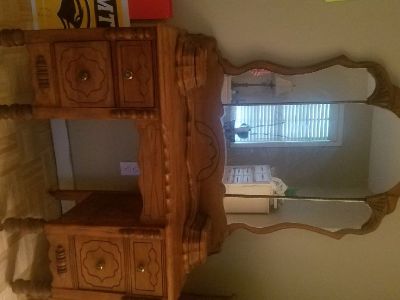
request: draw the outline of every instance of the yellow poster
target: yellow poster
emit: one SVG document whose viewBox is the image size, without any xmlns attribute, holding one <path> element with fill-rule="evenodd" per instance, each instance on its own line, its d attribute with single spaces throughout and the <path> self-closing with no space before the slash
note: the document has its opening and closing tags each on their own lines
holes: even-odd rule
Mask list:
<svg viewBox="0 0 400 300">
<path fill-rule="evenodd" d="M 31 0 L 35 27 L 37 29 L 79 28 L 102 27 L 124 27 L 129 26 L 128 0 Z"/>
</svg>

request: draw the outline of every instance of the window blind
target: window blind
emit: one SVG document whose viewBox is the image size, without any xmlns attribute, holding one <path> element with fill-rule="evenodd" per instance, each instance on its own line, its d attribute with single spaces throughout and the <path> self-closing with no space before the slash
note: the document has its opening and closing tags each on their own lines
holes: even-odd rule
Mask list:
<svg viewBox="0 0 400 300">
<path fill-rule="evenodd" d="M 248 138 L 241 138 L 235 134 L 235 143 L 272 143 L 276 142 L 291 143 L 304 143 L 329 142 L 337 139 L 337 129 L 339 105 L 335 104 L 292 104 L 290 105 L 268 105 L 246 106 L 237 106 L 233 107 L 232 115 L 235 120 L 235 128 L 246 125 L 251 127 Z"/>
</svg>

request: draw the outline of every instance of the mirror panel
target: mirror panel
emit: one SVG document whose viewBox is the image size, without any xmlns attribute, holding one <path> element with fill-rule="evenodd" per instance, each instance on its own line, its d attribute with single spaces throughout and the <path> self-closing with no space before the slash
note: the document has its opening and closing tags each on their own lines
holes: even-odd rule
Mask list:
<svg viewBox="0 0 400 300">
<path fill-rule="evenodd" d="M 272 226 L 283 223 L 296 223 L 316 227 L 333 232 L 346 228 L 355 229 L 361 229 L 362 225 L 367 222 L 371 215 L 371 209 L 363 200 L 317 199 L 302 199 L 286 197 L 284 198 L 263 198 L 244 198 L 226 197 L 224 200 L 224 206 L 226 210 L 228 224 L 243 223 L 256 228 L 260 228 Z M 245 203 L 244 207 L 240 207 Z"/>
<path fill-rule="evenodd" d="M 288 67 L 265 61 L 254 61 L 242 66 L 235 66 L 220 55 L 214 64 L 208 64 L 207 68 L 215 73 L 204 83 L 200 77 L 198 82 L 193 80 L 197 71 L 193 68 L 188 70 L 187 61 L 195 62 L 196 68 L 198 60 L 186 54 L 187 60 L 178 59 L 178 77 L 182 89 L 181 93 L 186 99 L 188 114 L 187 159 L 191 197 L 196 200 L 202 212 L 210 217 L 212 224 L 212 238 L 209 253 L 218 252 L 226 236 L 238 229 L 243 229 L 260 234 L 264 234 L 287 228 L 300 228 L 323 234 L 335 238 L 340 238 L 347 234 L 366 234 L 377 229 L 383 218 L 395 210 L 400 194 L 399 176 L 400 172 L 400 162 L 397 158 L 400 148 L 399 124 L 400 108 L 400 89 L 392 83 L 386 69 L 374 62 L 356 62 L 344 56 L 339 56 L 310 66 L 296 67 Z M 368 193 L 345 189 L 343 185 L 329 191 L 330 181 L 325 179 L 325 187 L 309 185 L 315 193 L 313 198 L 305 186 L 300 189 L 283 177 L 284 170 L 274 166 L 274 162 L 258 161 L 254 155 L 255 151 L 270 150 L 274 147 L 253 147 L 252 153 L 246 150 L 248 161 L 232 162 L 232 148 L 236 151 L 244 151 L 235 140 L 236 136 L 243 139 L 263 127 L 253 128 L 247 124 L 240 126 L 247 121 L 235 125 L 235 120 L 225 114 L 226 106 L 245 106 L 226 102 L 229 84 L 223 84 L 224 75 L 234 77 L 254 69 L 263 70 L 286 76 L 316 73 L 334 66 L 342 66 L 348 70 L 359 69 L 365 74 L 365 69 L 372 77 L 375 84 L 371 84 L 364 97 L 351 103 L 370 117 L 358 119 L 359 124 L 346 129 L 344 121 L 342 141 L 346 140 L 345 135 L 353 129 L 359 138 L 365 130 L 366 123 L 370 122 L 370 130 L 368 134 L 370 141 L 359 156 L 363 156 L 365 152 L 369 152 L 369 165 L 360 172 L 364 177 L 362 183 L 369 188 Z M 305 223 L 286 222 L 264 227 L 256 227 L 243 223 L 235 223 L 227 224 L 227 215 L 224 209 L 224 198 L 238 195 L 226 193 L 226 186 L 223 182 L 225 165 L 233 166 L 245 166 L 249 164 L 260 165 L 270 165 L 271 177 L 280 179 L 287 187 L 283 194 L 265 195 L 260 198 L 288 198 L 339 201 L 345 202 L 339 206 L 345 206 L 350 199 L 365 203 L 370 209 L 370 217 L 364 222 L 367 210 L 364 205 L 358 205 L 356 211 L 360 211 L 355 228 L 341 228 L 349 225 L 342 222 L 323 227 L 340 229 L 334 232 Z M 301 148 L 308 149 L 309 155 L 305 162 L 299 159 L 297 161 L 315 169 L 320 168 L 315 162 L 318 151 L 316 145 Z M 326 156 L 326 170 L 330 171 L 329 158 L 334 157 L 337 145 L 326 146 L 318 145 L 319 150 L 330 147 L 331 154 Z M 193 40 L 181 39 L 179 51 L 193 48 Z M 346 101 L 320 102 L 308 102 L 308 104 L 339 104 L 348 105 Z M 289 165 L 288 175 L 300 177 L 296 168 Z M 306 207 L 318 201 L 307 202 L 303 201 L 301 207 Z M 205 86 L 197 90 L 193 90 L 194 83 Z M 297 102 L 272 103 L 267 104 L 305 104 Z M 312 141 L 316 143 L 326 143 L 326 139 Z M 288 152 L 285 147 L 279 146 L 280 152 Z M 343 120 L 346 120 L 346 110 L 343 108 Z M 325 198 L 329 192 L 336 197 Z M 340 128 L 332 123 L 329 128 Z M 321 211 L 311 208 L 305 211 Z M 266 105 L 265 103 L 249 103 L 251 104 Z M 278 120 L 271 124 L 283 123 Z M 346 175 L 343 169 L 339 174 Z M 335 138 L 328 142 L 335 143 Z M 259 195 L 247 195 L 243 193 L 246 197 Z M 305 196 L 297 196 L 303 192 Z M 338 165 L 332 164 L 337 170 Z M 268 122 L 264 127 L 270 127 Z M 238 159 L 242 159 L 238 153 Z"/>
<path fill-rule="evenodd" d="M 265 104 L 272 103 L 317 103 L 340 102 L 365 102 L 373 93 L 376 87 L 376 83 L 374 77 L 370 74 L 366 68 L 354 68 L 352 69 L 336 65 L 328 68 L 305 74 L 288 75 L 284 75 L 272 72 L 266 69 L 252 69 L 241 74 L 233 76 L 229 75 L 225 75 L 222 100 L 223 104 L 244 105 L 261 103 Z"/>
<path fill-rule="evenodd" d="M 289 105 L 225 106 L 224 124 L 226 141 L 226 166 L 261 165 L 268 165 L 272 177 L 280 178 L 290 189 L 291 195 L 319 197 L 364 197 L 388 190 L 371 190 L 370 172 L 373 175 L 370 165 L 376 165 L 375 159 L 385 160 L 385 155 L 379 153 L 379 149 L 375 149 L 371 157 L 371 147 L 375 145 L 380 137 L 376 134 L 372 136 L 374 110 L 381 109 L 365 105 L 355 104 L 342 104 L 338 105 L 330 104 L 311 104 L 301 105 Z"/>
<path fill-rule="evenodd" d="M 224 208 L 230 229 L 245 228 L 255 232 L 270 232 L 266 228 L 300 227 L 322 233 L 366 230 L 376 213 L 370 200 L 388 191 L 399 182 L 400 175 L 382 179 L 382 165 L 398 164 L 397 160 L 387 147 L 382 147 L 382 140 L 400 140 L 400 120 L 392 113 L 370 105 L 381 88 L 375 72 L 367 68 L 346 67 L 341 65 L 329 65 L 303 74 L 291 71 L 279 73 L 270 71 L 266 68 L 254 68 L 225 75 L 221 99 L 224 109 L 222 120 L 226 150 L 223 182 L 225 186 Z M 387 136 L 388 126 L 392 136 Z M 233 70 L 230 64 L 227 70 Z"/>
</svg>

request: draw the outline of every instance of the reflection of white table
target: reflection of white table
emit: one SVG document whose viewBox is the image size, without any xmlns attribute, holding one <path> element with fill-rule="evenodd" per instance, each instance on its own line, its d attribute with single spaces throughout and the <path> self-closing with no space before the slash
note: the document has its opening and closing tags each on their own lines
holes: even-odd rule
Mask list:
<svg viewBox="0 0 400 300">
<path fill-rule="evenodd" d="M 275 185 L 272 181 L 271 171 L 269 165 L 249 165 L 245 166 L 226 166 L 224 172 L 223 182 L 226 188 L 226 194 L 253 195 L 272 195 L 276 194 L 275 189 Z M 262 198 L 224 197 L 224 207 L 226 213 L 269 213 L 271 208 L 277 208 L 278 204 L 276 198 Z"/>
</svg>

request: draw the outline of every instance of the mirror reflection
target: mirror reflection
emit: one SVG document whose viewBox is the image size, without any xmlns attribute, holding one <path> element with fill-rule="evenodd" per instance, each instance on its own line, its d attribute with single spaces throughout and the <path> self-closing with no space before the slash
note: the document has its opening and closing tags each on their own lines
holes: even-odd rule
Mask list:
<svg viewBox="0 0 400 300">
<path fill-rule="evenodd" d="M 297 75 L 284 75 L 271 72 L 265 69 L 253 69 L 239 75 L 235 76 L 226 75 L 222 93 L 222 103 L 226 105 L 234 105 L 239 104 L 244 105 L 262 103 L 266 104 L 275 103 L 279 104 L 287 102 L 292 103 L 316 103 L 339 102 L 364 102 L 372 94 L 375 89 L 376 83 L 374 77 L 364 68 L 348 68 L 336 65 L 316 72 Z"/>
<path fill-rule="evenodd" d="M 343 229 L 359 229 L 370 218 L 371 210 L 369 206 L 364 202 L 359 200 L 321 199 L 278 198 L 269 198 L 269 203 L 265 204 L 265 199 L 259 198 L 246 199 L 250 205 L 242 210 L 239 203 L 238 198 L 233 198 L 226 197 L 225 200 L 226 213 L 229 224 L 242 223 L 250 225 L 257 228 L 267 227 L 283 223 L 293 223 L 304 224 L 316 227 L 333 232 Z M 232 201 L 234 199 L 238 202 Z"/>
<path fill-rule="evenodd" d="M 226 163 L 223 181 L 226 188 L 224 205 L 229 224 L 242 223 L 258 228 L 286 222 L 304 224 L 332 231 L 348 228 L 359 229 L 370 217 L 372 209 L 365 203 L 366 197 L 387 191 L 398 183 L 398 178 L 384 181 L 382 177 L 382 166 L 398 162 L 382 145 L 382 139 L 388 138 L 386 130 L 390 127 L 394 138 L 398 138 L 400 131 L 399 119 L 393 114 L 380 108 L 362 104 L 375 90 L 375 80 L 365 68 L 351 69 L 335 66 L 317 72 L 301 75 L 282 75 L 259 69 L 254 69 L 237 76 L 226 76 L 222 98 L 224 109 L 223 123 L 226 145 Z"/>
</svg>

